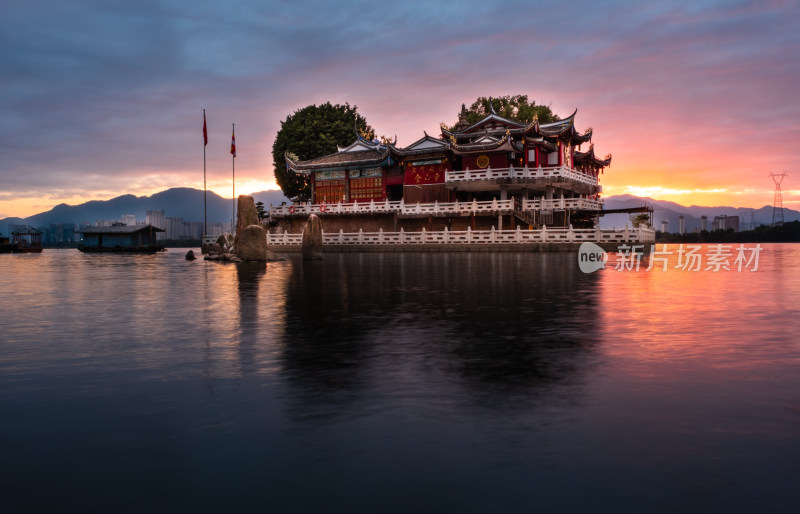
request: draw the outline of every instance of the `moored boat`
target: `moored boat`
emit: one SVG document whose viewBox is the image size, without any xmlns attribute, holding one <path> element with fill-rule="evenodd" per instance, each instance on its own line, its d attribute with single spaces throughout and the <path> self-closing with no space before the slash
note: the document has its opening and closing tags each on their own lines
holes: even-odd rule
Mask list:
<svg viewBox="0 0 800 514">
<path fill-rule="evenodd" d="M 21 231 L 16 231 L 12 232 L 11 252 L 16 253 L 41 253 L 42 249 L 41 240 L 42 232 L 33 228 Z"/>
</svg>

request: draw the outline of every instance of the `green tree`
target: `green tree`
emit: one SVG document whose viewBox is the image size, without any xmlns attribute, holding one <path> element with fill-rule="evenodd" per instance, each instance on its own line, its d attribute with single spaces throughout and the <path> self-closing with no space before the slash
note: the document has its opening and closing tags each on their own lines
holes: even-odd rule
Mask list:
<svg viewBox="0 0 800 514">
<path fill-rule="evenodd" d="M 523 123 L 529 123 L 533 120 L 534 116 L 538 116 L 539 123 L 544 124 L 560 120 L 559 116 L 553 113 L 549 106 L 537 105 L 535 101 L 529 100 L 527 95 L 509 95 L 505 96 L 489 98 L 480 96 L 469 108 L 462 111 L 464 117 L 467 123 L 472 124 L 479 121 L 491 113 L 490 102 L 497 114 L 505 118 Z"/>
<path fill-rule="evenodd" d="M 264 203 L 260 201 L 255 204 L 257 212 L 258 220 L 261 221 L 265 219 L 266 219 L 267 215 L 264 204 Z"/>
<path fill-rule="evenodd" d="M 650 217 L 649 213 L 641 213 L 635 214 L 630 216 L 630 220 L 633 227 L 637 228 L 641 225 L 650 226 Z"/>
<path fill-rule="evenodd" d="M 287 169 L 284 153 L 289 152 L 300 160 L 307 160 L 335 153 L 338 146 L 350 145 L 356 139 L 356 130 L 370 138 L 374 137 L 374 131 L 367 123 L 365 118 L 358 114 L 356 106 L 333 104 L 329 102 L 319 105 L 311 105 L 296 111 L 281 122 L 281 127 L 276 136 L 272 151 L 275 179 L 286 197 L 302 201 L 310 200 L 310 185 L 307 177 Z"/>
</svg>

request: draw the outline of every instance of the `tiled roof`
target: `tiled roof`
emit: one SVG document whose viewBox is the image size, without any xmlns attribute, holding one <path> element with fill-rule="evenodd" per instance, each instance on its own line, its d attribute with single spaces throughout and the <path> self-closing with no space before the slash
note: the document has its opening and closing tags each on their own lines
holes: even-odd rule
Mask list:
<svg viewBox="0 0 800 514">
<path fill-rule="evenodd" d="M 512 142 L 511 137 L 508 133 L 506 136 L 495 141 L 478 143 L 460 144 L 451 144 L 454 153 L 459 154 L 466 154 L 491 151 L 513 151 L 514 149 Z"/>
<path fill-rule="evenodd" d="M 592 145 L 587 152 L 583 152 L 575 151 L 574 156 L 576 163 L 581 163 L 588 162 L 596 166 L 601 167 L 606 167 L 610 165 L 612 157 L 610 153 L 603 159 L 597 158 L 594 152 L 594 146 Z"/>
<path fill-rule="evenodd" d="M 388 156 L 390 151 L 388 147 L 381 147 L 381 149 L 358 151 L 343 151 L 313 159 L 302 161 L 295 161 L 286 155 L 286 161 L 290 168 L 300 172 L 309 170 L 329 168 L 340 168 L 352 166 L 361 166 L 366 165 L 379 164 L 385 160 Z"/>
</svg>

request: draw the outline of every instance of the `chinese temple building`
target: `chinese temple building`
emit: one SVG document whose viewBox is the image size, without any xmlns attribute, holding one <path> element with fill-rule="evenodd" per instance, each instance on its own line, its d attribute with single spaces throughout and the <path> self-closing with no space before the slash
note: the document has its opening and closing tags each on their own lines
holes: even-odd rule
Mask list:
<svg viewBox="0 0 800 514">
<path fill-rule="evenodd" d="M 358 134 L 354 143 L 330 155 L 308 160 L 287 159 L 287 167 L 310 178 L 312 202 L 271 208 L 270 213 L 280 233 L 299 234 L 309 213 L 320 215 L 325 233 L 382 232 L 390 233 L 533 230 L 549 229 L 594 230 L 602 210 L 600 176 L 611 163 L 611 155 L 599 159 L 595 154 L 591 129 L 581 132 L 574 127 L 577 111 L 567 118 L 553 123 L 541 124 L 536 119 L 526 124 L 503 118 L 493 111 L 475 124 L 465 122 L 463 106 L 462 115 L 454 127 L 441 126 L 440 138 L 427 135 L 403 148 L 390 141 L 370 141 Z"/>
</svg>

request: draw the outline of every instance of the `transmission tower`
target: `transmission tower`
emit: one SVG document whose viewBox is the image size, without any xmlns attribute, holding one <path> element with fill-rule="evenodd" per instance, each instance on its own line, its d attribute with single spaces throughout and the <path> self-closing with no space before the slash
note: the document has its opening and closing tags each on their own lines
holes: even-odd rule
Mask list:
<svg viewBox="0 0 800 514">
<path fill-rule="evenodd" d="M 773 208 L 773 215 L 772 226 L 782 225 L 784 222 L 784 215 L 782 203 L 781 184 L 783 180 L 787 175 L 785 172 L 780 174 L 772 173 L 769 175 L 775 183 L 775 188 Z"/>
</svg>

